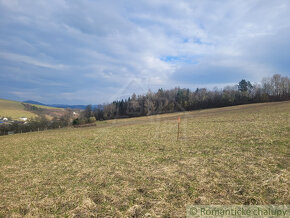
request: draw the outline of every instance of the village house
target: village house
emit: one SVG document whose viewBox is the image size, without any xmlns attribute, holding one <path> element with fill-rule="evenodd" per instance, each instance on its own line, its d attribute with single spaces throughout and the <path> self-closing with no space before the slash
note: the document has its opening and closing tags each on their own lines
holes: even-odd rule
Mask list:
<svg viewBox="0 0 290 218">
<path fill-rule="evenodd" d="M 23 121 L 27 121 L 29 119 L 25 117 L 21 117 L 20 120 Z"/>
</svg>

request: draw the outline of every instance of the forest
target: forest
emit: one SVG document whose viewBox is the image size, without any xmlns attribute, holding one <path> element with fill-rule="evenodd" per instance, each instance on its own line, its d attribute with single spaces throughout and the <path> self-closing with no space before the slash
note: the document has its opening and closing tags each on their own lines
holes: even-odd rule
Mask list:
<svg viewBox="0 0 290 218">
<path fill-rule="evenodd" d="M 193 91 L 187 88 L 176 88 L 168 90 L 159 89 L 156 93 L 149 90 L 147 94 L 143 95 L 139 95 L 133 94 L 131 97 L 103 105 L 103 108 L 94 108 L 90 105 L 84 110 L 81 116 L 76 123 L 88 121 L 90 117 L 95 117 L 96 120 L 103 120 L 120 118 L 144 116 L 158 114 L 201 109 L 222 107 L 253 103 L 257 103 L 288 100 L 290 99 L 290 81 L 288 77 L 276 74 L 271 77 L 262 79 L 261 83 L 257 84 L 253 84 L 249 81 L 242 79 L 237 85 L 224 87 L 223 89 L 215 88 L 211 90 L 204 88 L 198 88 Z"/>
<path fill-rule="evenodd" d="M 0 135 L 5 135 L 11 133 L 21 133 L 33 131 L 38 131 L 50 129 L 60 128 L 73 125 L 80 126 L 90 123 L 92 124 L 98 121 L 123 118 L 145 116 L 157 114 L 170 113 L 184 111 L 190 111 L 200 109 L 224 107 L 245 104 L 290 100 L 290 80 L 287 76 L 283 76 L 276 74 L 271 77 L 263 79 L 260 84 L 253 84 L 249 81 L 242 79 L 237 85 L 224 87 L 223 89 L 215 89 L 211 90 L 204 88 L 198 88 L 193 91 L 187 88 L 176 88 L 164 91 L 161 87 L 157 92 L 148 91 L 146 95 L 138 95 L 134 94 L 130 97 L 94 108 L 92 105 L 88 105 L 80 114 L 78 118 L 74 118 L 72 110 L 66 109 L 62 116 L 53 118 L 49 121 L 41 111 L 42 110 L 28 104 L 24 104 L 26 110 L 32 111 L 39 116 L 25 123 L 18 121 L 13 122 L 12 124 L 0 126 Z"/>
</svg>

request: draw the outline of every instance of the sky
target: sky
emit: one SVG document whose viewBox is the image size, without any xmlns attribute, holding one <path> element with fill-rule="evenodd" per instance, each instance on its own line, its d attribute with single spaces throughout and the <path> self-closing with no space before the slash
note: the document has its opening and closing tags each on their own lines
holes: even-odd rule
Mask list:
<svg viewBox="0 0 290 218">
<path fill-rule="evenodd" d="M 104 0 L 0 0 L 0 98 L 16 100 L 34 100 L 46 103 L 83 104 L 95 104 L 108 103 L 118 99 L 129 97 L 132 93 L 145 94 L 150 88 L 153 92 L 159 88 L 167 89 L 177 87 L 195 89 L 199 87 L 211 88 L 237 84 L 242 79 L 257 82 L 276 73 L 290 77 L 290 0 L 173 0 Z"/>
</svg>

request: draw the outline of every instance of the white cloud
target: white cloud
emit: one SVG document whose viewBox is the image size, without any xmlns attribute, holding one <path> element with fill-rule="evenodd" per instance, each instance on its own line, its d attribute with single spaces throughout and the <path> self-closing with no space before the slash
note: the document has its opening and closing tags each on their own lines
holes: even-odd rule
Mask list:
<svg viewBox="0 0 290 218">
<path fill-rule="evenodd" d="M 87 0 L 77 1 L 55 0 L 49 1 L 41 0 L 37 1 L 27 0 L 0 0 L 0 77 L 4 72 L 19 75 L 20 73 L 28 75 L 22 79 L 27 84 L 21 88 L 27 91 L 34 90 L 35 84 L 31 82 L 38 75 L 48 75 L 37 79 L 45 84 L 45 78 L 50 80 L 43 86 L 43 90 L 53 90 L 52 93 L 43 94 L 49 103 L 54 103 L 55 95 L 59 91 L 59 100 L 72 102 L 74 97 L 77 102 L 88 103 L 97 103 L 109 98 L 118 98 L 122 96 L 130 95 L 132 91 L 143 92 L 149 88 L 156 89 L 160 87 L 168 88 L 180 85 L 184 85 L 190 88 L 199 85 L 222 84 L 236 82 L 243 77 L 253 80 L 259 81 L 263 76 L 279 72 L 289 75 L 290 64 L 285 60 L 289 58 L 290 16 L 290 3 L 286 0 L 263 0 L 245 1 L 241 0 L 211 1 L 189 1 L 183 0 L 177 1 L 153 0 L 133 1 L 129 0 L 121 1 L 91 1 Z M 54 88 L 53 82 L 57 84 L 63 84 L 63 89 Z M 180 61 L 166 61 L 166 57 L 174 57 Z M 8 83 L 14 84 L 13 80 L 10 75 Z M 36 91 L 42 90 L 38 86 Z"/>
<path fill-rule="evenodd" d="M 40 61 L 31 57 L 27 56 L 10 53 L 4 52 L 0 52 L 0 57 L 8 60 L 18 62 L 22 62 L 28 64 L 35 65 L 35 66 L 48 68 L 55 69 L 64 69 L 65 67 L 64 65 L 60 64 L 52 64 Z"/>
</svg>

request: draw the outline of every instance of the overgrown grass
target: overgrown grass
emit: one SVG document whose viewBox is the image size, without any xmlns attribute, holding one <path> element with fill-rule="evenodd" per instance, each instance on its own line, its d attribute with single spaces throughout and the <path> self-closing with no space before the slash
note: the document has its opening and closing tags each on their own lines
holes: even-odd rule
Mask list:
<svg viewBox="0 0 290 218">
<path fill-rule="evenodd" d="M 114 121 L 99 122 L 96 127 L 75 129 L 70 128 L 0 137 L 0 216 L 78 216 L 109 216 L 122 217 L 126 216 L 169 217 L 184 217 L 186 204 L 290 204 L 289 189 L 289 166 L 290 162 L 289 135 L 289 122 L 290 102 L 281 102 L 238 106 L 176 114 L 163 115 Z M 177 142 L 177 116 L 181 116 L 181 136 Z"/>
</svg>

